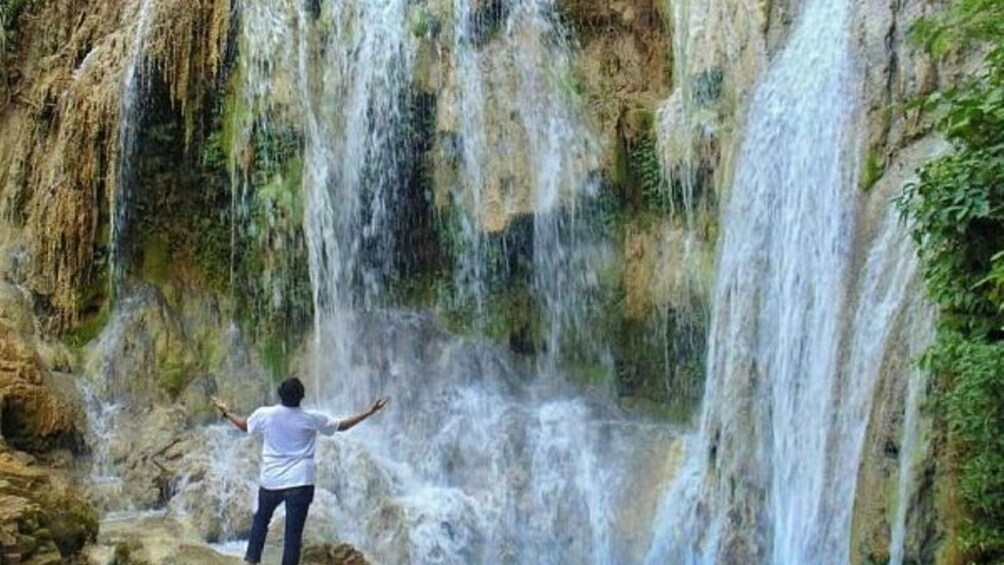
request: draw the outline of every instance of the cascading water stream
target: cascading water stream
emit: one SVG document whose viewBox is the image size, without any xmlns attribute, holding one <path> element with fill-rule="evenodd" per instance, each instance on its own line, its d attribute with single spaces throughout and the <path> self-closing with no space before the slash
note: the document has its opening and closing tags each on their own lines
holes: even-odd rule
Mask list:
<svg viewBox="0 0 1004 565">
<path fill-rule="evenodd" d="M 398 187 L 405 182 L 401 170 L 409 157 L 404 127 L 409 116 L 407 103 L 414 49 L 408 29 L 408 1 L 398 0 L 387 2 L 343 2 L 322 4 L 320 17 L 330 21 L 334 31 L 326 38 L 319 38 L 321 59 L 314 61 L 309 43 L 308 16 L 301 7 L 299 15 L 298 84 L 306 121 L 305 173 L 306 213 L 304 224 L 308 244 L 315 313 L 315 341 L 338 352 L 339 366 L 317 366 L 317 370 L 345 372 L 353 343 L 355 311 L 378 305 L 393 264 L 394 245 L 391 221 Z M 340 395 L 329 388 L 335 383 L 318 378 L 321 394 L 332 399 Z M 315 63 L 325 72 L 319 77 L 314 76 Z"/>
<path fill-rule="evenodd" d="M 129 14 L 129 21 L 136 21 L 121 82 L 121 97 L 118 126 L 118 166 L 117 179 L 110 200 L 110 213 L 109 277 L 113 299 L 119 296 L 125 275 L 125 267 L 123 263 L 123 236 L 130 220 L 130 209 L 135 181 L 134 161 L 142 112 L 143 97 L 146 90 L 144 82 L 144 69 L 146 54 L 145 46 L 151 23 L 156 12 L 156 0 L 141 0 L 135 4 L 135 13 Z"/>
<path fill-rule="evenodd" d="M 808 1 L 786 47 L 772 65 L 754 94 L 724 224 L 708 358 L 708 378 L 699 437 L 691 439 L 687 464 L 668 492 L 647 562 L 709 563 L 713 562 L 846 563 L 856 470 L 877 367 L 910 270 L 903 266 L 910 249 L 888 249 L 896 231 L 887 224 L 871 251 L 856 294 L 850 282 L 855 232 L 855 111 L 849 43 L 850 9 L 847 2 Z M 858 296 L 853 318 L 846 318 L 850 296 Z M 885 272 L 894 273 L 895 281 L 885 281 Z"/>
<path fill-rule="evenodd" d="M 462 351 L 469 361 L 451 357 L 430 376 L 428 362 L 400 353 L 415 347 L 395 345 L 394 331 L 360 336 L 361 310 L 372 301 L 343 302 L 340 310 L 317 309 L 320 348 L 329 340 L 340 342 L 341 359 L 317 356 L 317 370 L 328 377 L 329 405 L 343 412 L 355 408 L 379 392 L 392 393 L 401 409 L 437 413 L 437 420 L 387 414 L 382 425 L 361 432 L 375 452 L 360 457 L 379 461 L 383 476 L 394 476 L 390 504 L 406 514 L 408 558 L 416 562 L 503 562 L 533 558 L 544 564 L 581 560 L 611 563 L 610 497 L 602 487 L 613 482 L 598 471 L 594 423 L 582 402 L 564 400 L 521 402 L 512 394 L 511 368 L 493 370 L 488 366 L 499 362 L 488 349 L 469 348 Z M 455 61 L 459 91 L 458 142 L 462 152 L 462 182 L 455 199 L 464 203 L 463 236 L 458 279 L 479 310 L 486 299 L 485 217 L 513 213 L 503 201 L 501 210 L 486 210 L 485 179 L 498 172 L 487 169 L 490 153 L 508 147 L 515 163 L 522 164 L 534 203 L 534 288 L 549 315 L 549 351 L 557 356 L 561 331 L 571 325 L 562 318 L 581 306 L 578 279 L 589 271 L 573 270 L 571 242 L 575 198 L 590 188 L 585 177 L 594 156 L 587 133 L 574 118 L 555 81 L 568 68 L 550 3 L 528 1 L 509 4 L 506 11 L 480 16 L 499 19 L 499 46 L 493 62 L 499 75 L 484 75 L 485 55 L 477 50 L 486 26 L 478 23 L 471 3 L 455 4 Z M 365 105 L 388 101 L 373 117 L 385 120 L 396 112 L 389 106 L 404 94 L 410 66 L 398 66 L 409 56 L 404 1 L 391 18 L 377 13 L 388 39 L 373 44 L 384 52 L 401 51 L 400 60 L 365 57 L 367 39 L 358 37 L 344 64 L 335 67 L 344 90 L 330 102 L 351 135 L 325 137 L 345 144 L 329 154 L 358 164 L 380 160 L 375 148 L 394 144 L 401 122 L 352 122 L 354 116 L 368 116 Z M 352 279 L 341 285 L 324 284 L 353 269 L 354 256 L 331 251 L 360 248 L 359 234 L 386 232 L 382 225 L 364 226 L 343 211 L 347 200 L 366 212 L 381 206 L 379 201 L 360 202 L 359 171 L 348 170 L 331 177 L 310 171 L 311 212 L 319 221 L 310 229 L 312 272 L 328 274 L 314 277 L 319 305 L 354 291 Z M 350 492 L 340 499 L 346 512 L 366 512 L 373 500 Z M 344 535 L 379 554 L 372 533 L 359 528 Z M 342 33 L 376 34 L 376 23 L 355 22 Z M 353 45 L 351 38 L 334 33 L 328 48 L 333 51 Z M 351 145 L 386 126 L 388 139 L 373 138 L 370 146 Z M 493 126 L 485 121 L 488 115 L 516 117 L 512 123 Z M 401 73 L 400 83 L 371 81 L 369 77 Z M 347 473 L 340 464 L 331 464 L 330 474 Z M 563 548 L 563 534 L 580 541 Z M 546 398 L 553 395 L 546 386 L 535 389 Z M 534 509 L 529 517 L 517 511 L 520 507 Z M 392 50 L 381 45 L 393 40 Z"/>
<path fill-rule="evenodd" d="M 132 192 L 136 183 L 134 163 L 139 131 L 143 114 L 143 98 L 147 88 L 145 83 L 146 43 L 156 10 L 157 0 L 138 0 L 133 11 L 126 10 L 124 14 L 132 24 L 132 34 L 120 84 L 121 94 L 118 122 L 118 167 L 115 185 L 109 199 L 110 219 L 108 269 L 110 294 L 115 310 L 123 308 L 123 287 L 126 275 L 124 260 L 124 234 L 131 219 Z M 109 399 L 108 391 L 102 390 L 100 384 L 83 379 L 77 384 L 86 407 L 88 436 L 87 443 L 93 448 L 89 478 L 92 483 L 92 496 L 114 511 L 131 509 L 129 501 L 120 501 L 121 478 L 117 475 L 108 452 L 108 439 L 114 431 L 112 422 L 121 407 L 117 399 Z M 121 329 L 114 326 L 103 334 L 109 339 L 117 339 Z M 89 370 L 91 376 L 102 374 L 102 369 Z M 108 363 L 102 359 L 98 363 Z"/>
<path fill-rule="evenodd" d="M 570 80 L 571 66 L 565 37 L 567 32 L 556 23 L 556 7 L 553 1 L 534 0 L 514 4 L 504 33 L 517 79 L 517 90 L 510 102 L 519 118 L 528 142 L 528 164 L 533 191 L 534 232 L 533 237 L 533 291 L 543 310 L 546 334 L 541 372 L 553 374 L 567 344 L 562 341 L 575 334 L 575 349 L 588 352 L 584 358 L 594 362 L 603 362 L 602 346 L 590 340 L 586 322 L 590 304 L 589 292 L 597 285 L 596 275 L 603 263 L 603 246 L 593 245 L 583 208 L 585 201 L 597 195 L 597 182 L 588 175 L 598 167 L 598 145 L 577 116 L 571 85 L 562 83 Z M 589 353 L 599 354 L 599 359 L 589 359 Z"/>
<path fill-rule="evenodd" d="M 906 546 L 908 512 L 910 508 L 910 500 L 914 492 L 917 475 L 917 457 L 922 447 L 921 406 L 927 381 L 924 371 L 917 369 L 910 373 L 904 416 L 903 430 L 900 447 L 895 513 L 891 523 L 889 551 L 889 565 L 903 565 Z"/>
<path fill-rule="evenodd" d="M 458 115 L 458 141 L 452 149 L 458 151 L 461 171 L 452 196 L 470 212 L 459 214 L 459 227 L 464 244 L 453 273 L 459 302 L 471 301 L 474 310 L 476 330 L 484 316 L 487 278 L 487 266 L 485 262 L 486 231 L 484 215 L 485 185 L 483 166 L 489 156 L 484 153 L 488 146 L 485 137 L 484 87 L 480 67 L 480 56 L 477 48 L 477 32 L 484 27 L 484 20 L 490 17 L 500 17 L 499 13 L 477 14 L 473 3 L 468 0 L 453 0 L 454 28 L 453 56 L 457 86 L 455 104 Z"/>
<path fill-rule="evenodd" d="M 899 462 L 895 501 L 895 511 L 890 526 L 889 565 L 903 565 L 905 559 L 908 521 L 922 468 L 920 462 L 926 454 L 926 445 L 929 422 L 925 421 L 923 410 L 928 382 L 927 373 L 915 362 L 908 374 L 907 390 L 899 449 Z M 908 347 L 911 359 L 917 359 L 932 341 L 934 332 L 934 314 L 929 307 L 913 321 L 916 328 L 908 342 Z"/>
</svg>

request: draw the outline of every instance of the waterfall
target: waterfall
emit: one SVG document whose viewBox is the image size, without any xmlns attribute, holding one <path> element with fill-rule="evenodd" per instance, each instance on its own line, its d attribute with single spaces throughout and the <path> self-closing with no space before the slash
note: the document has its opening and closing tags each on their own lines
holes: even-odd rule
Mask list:
<svg viewBox="0 0 1004 565">
<path fill-rule="evenodd" d="M 308 134 L 308 229 L 319 337 L 314 358 L 328 408 L 343 412 L 359 408 L 378 393 L 390 394 L 397 408 L 357 434 L 361 443 L 339 438 L 337 456 L 324 465 L 329 476 L 346 476 L 364 465 L 364 481 L 380 484 L 360 489 L 330 484 L 340 503 L 332 523 L 346 523 L 337 516 L 373 513 L 373 488 L 383 491 L 381 515 L 401 516 L 392 528 L 404 531 L 390 549 L 378 539 L 386 534 L 364 526 L 347 526 L 338 534 L 388 561 L 460 563 L 481 562 L 613 562 L 610 519 L 615 478 L 600 463 L 606 442 L 599 439 L 604 424 L 582 400 L 569 400 L 551 383 L 555 374 L 527 375 L 489 347 L 444 341 L 419 317 L 373 314 L 382 287 L 366 286 L 363 300 L 343 300 L 355 281 L 331 284 L 355 268 L 353 256 L 343 250 L 365 247 L 358 234 L 387 234 L 385 225 L 359 225 L 345 210 L 359 210 L 359 217 L 382 212 L 380 200 L 361 201 L 360 170 L 328 171 L 340 162 L 365 163 L 381 158 L 376 148 L 401 144 L 392 137 L 400 122 L 351 122 L 367 115 L 365 105 L 388 103 L 371 119 L 384 121 L 396 114 L 391 104 L 404 94 L 407 82 L 371 81 L 370 76 L 410 76 L 406 2 L 391 2 L 366 21 L 356 20 L 331 36 L 329 52 L 350 48 L 332 81 L 345 89 L 328 102 L 351 135 L 328 132 L 322 139 L 338 141 L 322 152 Z M 533 213 L 533 292 L 545 310 L 548 359 L 557 359 L 563 333 L 577 322 L 568 320 L 583 304 L 582 290 L 590 273 L 580 264 L 594 250 L 577 248 L 577 199 L 589 196 L 588 170 L 594 165 L 595 151 L 557 82 L 569 66 L 551 2 L 525 1 L 478 9 L 473 2 L 454 3 L 454 52 L 459 108 L 457 135 L 461 166 L 453 197 L 461 206 L 462 238 L 456 277 L 460 300 L 473 299 L 476 317 L 483 316 L 489 284 L 489 234 L 510 216 Z M 517 179 L 514 187 L 486 186 L 500 174 L 493 166 L 502 150 Z M 368 146 L 357 143 L 386 125 L 389 136 Z M 502 188 L 524 189 L 533 201 L 517 203 Z M 363 57 L 372 37 L 375 53 L 400 52 L 399 58 Z M 483 46 L 490 26 L 497 26 L 493 47 Z"/>
<path fill-rule="evenodd" d="M 453 0 L 453 60 L 455 65 L 456 145 L 460 154 L 457 179 L 452 188 L 452 197 L 463 209 L 460 219 L 462 246 L 455 273 L 459 301 L 473 304 L 476 319 L 483 318 L 490 284 L 492 253 L 486 240 L 488 234 L 506 229 L 508 221 L 532 214 L 532 292 L 543 310 L 545 363 L 553 368 L 570 334 L 577 334 L 579 348 L 603 356 L 602 347 L 583 336 L 590 290 L 596 287 L 595 273 L 603 260 L 603 248 L 592 241 L 582 204 L 595 196 L 598 181 L 589 174 L 598 169 L 599 145 L 578 114 L 566 31 L 558 21 L 553 0 L 529 0 L 480 4 L 466 0 Z M 499 36 L 489 48 L 484 45 L 493 32 Z"/>
<path fill-rule="evenodd" d="M 375 307 L 393 267 L 393 219 L 395 190 L 406 181 L 401 172 L 408 155 L 404 127 L 407 120 L 407 100 L 414 49 L 408 28 L 406 0 L 384 2 L 342 2 L 322 4 L 319 18 L 326 18 L 334 28 L 327 38 L 320 38 L 321 61 L 315 61 L 309 56 L 307 16 L 301 5 L 299 17 L 298 89 L 306 119 L 306 141 L 303 179 L 306 200 L 304 224 L 309 250 L 317 342 L 333 348 L 339 363 L 348 363 L 357 309 Z M 333 383 L 319 378 L 316 386 L 326 389 Z M 314 76 L 315 64 L 325 71 L 321 77 Z M 322 391 L 327 397 L 336 395 L 330 391 Z M 335 369 L 327 365 L 317 371 Z M 336 367 L 344 373 L 346 365 Z"/>
<path fill-rule="evenodd" d="M 514 218 L 532 219 L 529 289 L 542 310 L 545 346 L 532 370 L 486 342 L 449 336 L 436 328 L 428 314 L 385 311 L 398 243 L 395 238 L 403 173 L 417 157 L 412 150 L 411 85 L 417 41 L 413 31 L 414 5 L 407 0 L 318 2 L 242 3 L 239 105 L 231 164 L 238 210 L 254 199 L 250 161 L 261 157 L 245 149 L 262 136 L 291 134 L 302 151 L 302 194 L 315 323 L 307 385 L 309 402 L 335 414 L 349 415 L 382 393 L 392 396 L 391 408 L 363 426 L 320 444 L 318 498 L 312 521 L 323 535 L 355 544 L 378 561 L 428 563 L 616 563 L 624 549 L 626 493 L 638 492 L 629 472 L 660 465 L 671 441 L 665 427 L 626 420 L 602 390 L 586 398 L 558 372 L 559 358 L 576 355 L 600 365 L 607 362 L 604 346 L 592 342 L 588 324 L 597 263 L 606 260 L 606 248 L 593 237 L 584 205 L 596 192 L 599 146 L 578 115 L 566 42 L 553 1 L 454 2 L 450 62 L 455 84 L 458 181 L 450 190 L 461 215 L 461 243 L 455 275 L 458 302 L 472 299 L 481 317 L 489 289 L 490 240 Z"/>
<path fill-rule="evenodd" d="M 845 490 L 846 465 L 856 465 L 856 455 L 867 418 L 851 419 L 867 408 L 867 387 L 843 390 L 841 333 L 848 313 L 855 224 L 854 99 L 849 43 L 850 3 L 809 0 L 805 5 L 787 46 L 770 67 L 753 96 L 732 190 L 725 212 L 709 344 L 707 380 L 699 437 L 689 440 L 690 454 L 678 479 L 668 490 L 647 562 L 845 563 L 849 510 L 854 494 Z M 869 325 L 867 298 L 863 297 L 853 324 Z"/>
<path fill-rule="evenodd" d="M 130 221 L 130 209 L 135 181 L 134 161 L 140 124 L 143 116 L 142 105 L 146 88 L 143 79 L 146 54 L 145 47 L 152 20 L 156 11 L 156 0 L 139 0 L 133 13 L 126 12 L 130 21 L 136 21 L 122 77 L 118 127 L 118 168 L 115 188 L 110 196 L 109 273 L 111 295 L 113 299 L 119 296 L 125 275 L 123 237 Z"/>
<path fill-rule="evenodd" d="M 900 219 L 898 210 L 890 202 L 877 235 L 872 242 L 856 288 L 852 295 L 858 299 L 849 333 L 849 358 L 840 371 L 834 401 L 836 405 L 834 422 L 829 433 L 828 472 L 830 476 L 824 490 L 823 506 L 818 555 L 837 563 L 849 562 L 850 527 L 861 455 L 877 382 L 886 366 L 885 361 L 895 354 L 893 344 L 904 339 L 903 331 L 914 344 L 923 343 L 917 336 L 924 336 L 924 325 L 911 317 L 915 304 L 911 296 L 917 294 L 917 259 L 913 243 Z M 912 347 L 905 355 L 911 359 L 920 353 L 920 347 Z M 913 380 L 913 372 L 907 372 L 906 378 Z"/>
</svg>

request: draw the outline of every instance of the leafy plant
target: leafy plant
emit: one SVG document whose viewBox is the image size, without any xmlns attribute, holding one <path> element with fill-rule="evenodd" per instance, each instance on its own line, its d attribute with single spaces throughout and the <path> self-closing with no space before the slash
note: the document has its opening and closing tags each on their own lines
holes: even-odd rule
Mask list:
<svg viewBox="0 0 1004 565">
<path fill-rule="evenodd" d="M 925 99 L 926 108 L 938 113 L 937 127 L 953 143 L 954 151 L 921 167 L 918 182 L 910 186 L 898 203 L 912 222 L 913 237 L 918 243 L 926 285 L 940 312 L 937 339 L 924 357 L 924 365 L 936 378 L 936 421 L 944 439 L 948 466 L 955 474 L 965 516 L 956 517 L 961 534 L 958 545 L 968 563 L 997 563 L 1004 560 L 1004 4 L 998 0 L 962 0 L 942 16 L 921 21 L 912 33 L 935 56 L 976 46 L 986 48 L 985 70 L 951 90 Z"/>
</svg>

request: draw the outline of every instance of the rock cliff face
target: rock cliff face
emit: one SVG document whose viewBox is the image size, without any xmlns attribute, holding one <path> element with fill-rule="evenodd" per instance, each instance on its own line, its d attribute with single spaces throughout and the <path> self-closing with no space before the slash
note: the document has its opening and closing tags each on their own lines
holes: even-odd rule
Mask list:
<svg viewBox="0 0 1004 565">
<path fill-rule="evenodd" d="M 41 564 L 66 562 L 77 556 L 86 544 L 95 541 L 98 529 L 98 515 L 90 505 L 63 480 L 58 478 L 58 470 L 32 464 L 31 457 L 9 451 L 6 447 L 0 449 L 0 551 L 5 563 Z"/>
<path fill-rule="evenodd" d="M 41 4 L 30 3 L 17 20 L 16 50 L 7 79 L 6 100 L 0 113 L 0 126 L 7 141 L 0 150 L 0 187 L 3 223 L 2 238 L 5 277 L 28 289 L 42 328 L 51 334 L 69 328 L 100 306 L 107 289 L 108 227 L 122 162 L 120 131 L 122 81 L 129 59 L 140 3 L 63 0 Z M 231 11 L 227 2 L 160 2 L 152 22 L 157 28 L 140 66 L 158 69 L 189 131 L 193 130 L 222 65 Z"/>
</svg>

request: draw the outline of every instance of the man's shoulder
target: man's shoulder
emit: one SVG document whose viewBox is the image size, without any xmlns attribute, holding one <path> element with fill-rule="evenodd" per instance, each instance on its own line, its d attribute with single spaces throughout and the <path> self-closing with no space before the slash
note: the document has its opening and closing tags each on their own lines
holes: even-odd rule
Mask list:
<svg viewBox="0 0 1004 565">
<path fill-rule="evenodd" d="M 249 418 L 261 419 L 264 418 L 270 418 L 278 413 L 280 406 L 278 405 L 268 405 L 266 406 L 262 406 L 254 410 L 249 416 Z"/>
</svg>

